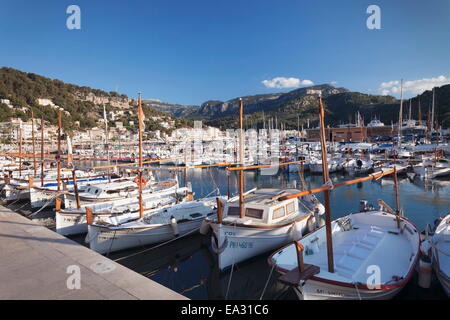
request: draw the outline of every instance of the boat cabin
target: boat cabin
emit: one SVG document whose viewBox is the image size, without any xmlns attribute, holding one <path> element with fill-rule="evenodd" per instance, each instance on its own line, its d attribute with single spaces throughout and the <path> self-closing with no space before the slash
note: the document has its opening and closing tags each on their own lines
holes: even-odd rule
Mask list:
<svg viewBox="0 0 450 320">
<path fill-rule="evenodd" d="M 223 214 L 224 220 L 231 223 L 236 222 L 242 224 L 259 224 L 268 225 L 281 224 L 287 221 L 291 221 L 293 218 L 298 217 L 300 212 L 299 207 L 299 203 L 297 198 L 287 200 L 279 201 L 278 198 L 299 191 L 294 189 L 283 190 L 277 189 L 261 189 L 254 191 L 250 191 L 244 194 L 244 219 L 240 218 L 239 196 L 229 199 L 224 205 Z"/>
</svg>

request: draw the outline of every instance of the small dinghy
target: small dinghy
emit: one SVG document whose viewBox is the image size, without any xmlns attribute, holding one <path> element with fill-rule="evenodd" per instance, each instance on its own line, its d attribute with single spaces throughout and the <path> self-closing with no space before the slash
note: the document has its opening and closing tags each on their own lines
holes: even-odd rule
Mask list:
<svg viewBox="0 0 450 320">
<path fill-rule="evenodd" d="M 331 223 L 334 263 L 334 272 L 328 272 L 327 259 L 326 228 L 322 227 L 302 238 L 299 242 L 304 249 L 299 252 L 294 243 L 279 250 L 269 257 L 269 263 L 280 273 L 291 279 L 302 279 L 295 282 L 294 289 L 300 299 L 311 300 L 334 299 L 389 299 L 395 296 L 408 282 L 412 276 L 419 256 L 420 234 L 414 225 L 407 219 L 396 214 L 380 200 L 380 208 L 376 210 L 368 206 L 361 211 L 335 220 Z M 298 253 L 308 269 L 314 271 L 307 277 L 298 276 Z"/>
</svg>

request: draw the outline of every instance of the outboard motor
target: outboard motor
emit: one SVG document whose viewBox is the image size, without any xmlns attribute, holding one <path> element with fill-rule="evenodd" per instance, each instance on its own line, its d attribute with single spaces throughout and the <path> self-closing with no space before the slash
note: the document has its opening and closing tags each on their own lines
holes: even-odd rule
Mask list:
<svg viewBox="0 0 450 320">
<path fill-rule="evenodd" d="M 369 210 L 368 201 L 366 200 L 360 200 L 359 210 L 360 212 L 364 212 Z"/>
<path fill-rule="evenodd" d="M 359 169 L 360 168 L 361 168 L 363 164 L 361 160 L 359 158 L 356 162 L 356 163 Z"/>
</svg>

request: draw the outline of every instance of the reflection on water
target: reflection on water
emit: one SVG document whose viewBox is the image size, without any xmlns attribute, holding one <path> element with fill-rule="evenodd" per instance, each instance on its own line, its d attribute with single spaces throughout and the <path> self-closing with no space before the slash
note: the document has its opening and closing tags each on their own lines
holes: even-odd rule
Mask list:
<svg viewBox="0 0 450 320">
<path fill-rule="evenodd" d="M 139 254 L 142 248 L 111 254 L 109 258 L 116 259 L 121 258 L 120 263 L 192 299 L 259 299 L 264 291 L 263 299 L 291 299 L 295 298 L 291 290 L 275 280 L 279 275 L 271 270 L 267 263 L 268 253 L 235 266 L 230 280 L 231 271 L 220 273 L 215 265 L 215 258 L 208 249 L 210 238 L 197 234 Z M 419 180 L 411 180 L 405 175 L 399 178 L 399 202 L 405 213 L 417 226 L 420 230 L 424 229 L 427 223 L 433 224 L 435 219 L 450 211 L 450 182 L 445 180 L 426 182 Z M 375 205 L 377 199 L 383 199 L 386 203 L 395 208 L 394 182 L 390 177 L 375 181 L 369 181 L 334 189 L 331 193 L 331 207 L 333 219 L 357 211 L 360 199 L 364 199 Z M 227 174 L 224 168 L 210 168 L 208 169 L 189 169 L 187 176 L 192 185 L 197 199 L 208 194 L 217 187 L 222 195 L 227 193 Z M 281 172 L 276 176 L 263 176 L 254 171 L 245 171 L 245 184 L 246 190 L 256 187 L 288 187 L 300 182 L 298 174 Z M 434 278 L 432 288 L 427 290 L 418 287 L 415 276 L 404 290 L 398 295 L 396 299 L 445 299 L 446 297 L 438 282 Z M 314 188 L 322 185 L 322 177 L 305 174 L 307 188 Z M 237 173 L 231 173 L 230 177 L 232 194 L 237 194 Z M 343 174 L 334 174 L 331 179 L 335 183 L 352 178 Z M 157 176 L 163 180 L 169 173 L 157 170 Z M 179 174 L 180 183 L 183 184 L 183 173 Z M 322 194 L 317 196 L 322 201 Z"/>
</svg>

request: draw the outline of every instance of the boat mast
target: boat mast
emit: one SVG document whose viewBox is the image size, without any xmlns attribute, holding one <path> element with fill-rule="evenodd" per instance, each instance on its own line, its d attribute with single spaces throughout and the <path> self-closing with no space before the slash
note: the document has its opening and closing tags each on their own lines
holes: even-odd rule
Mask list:
<svg viewBox="0 0 450 320">
<path fill-rule="evenodd" d="M 325 213 L 326 219 L 325 223 L 326 229 L 327 250 L 328 266 L 328 270 L 330 273 L 334 273 L 334 265 L 333 248 L 332 237 L 331 222 L 330 199 L 330 191 L 325 189 L 324 194 Z M 323 172 L 323 181 L 325 185 L 330 181 L 329 175 L 327 159 L 326 137 L 325 133 L 324 114 L 324 109 L 322 101 L 321 93 L 319 93 L 318 102 L 319 100 L 319 114 L 321 147 L 321 151 Z"/>
<path fill-rule="evenodd" d="M 142 191 L 143 187 L 142 182 L 143 177 L 142 176 L 143 163 L 142 156 L 142 130 L 143 112 L 141 102 L 141 93 L 138 93 L 138 111 L 139 133 L 139 171 L 138 175 L 139 179 L 139 210 L 140 218 L 143 218 L 143 206 Z"/>
<path fill-rule="evenodd" d="M 19 175 L 21 178 L 22 172 L 22 122 L 20 122 L 19 131 Z"/>
<path fill-rule="evenodd" d="M 34 114 L 33 110 L 31 110 L 32 120 L 32 145 L 33 157 L 34 173 L 34 177 L 36 177 L 37 166 L 36 162 L 35 147 L 35 143 L 34 126 Z"/>
<path fill-rule="evenodd" d="M 401 96 L 400 107 L 399 116 L 398 133 L 398 142 L 397 142 L 399 149 L 401 145 L 402 125 L 403 109 L 403 79 L 401 79 Z"/>
<path fill-rule="evenodd" d="M 420 97 L 419 95 L 418 106 L 418 117 L 419 125 L 422 126 L 422 121 L 421 106 Z"/>
<path fill-rule="evenodd" d="M 44 119 L 42 115 L 41 120 L 41 157 L 40 155 L 41 161 L 41 187 L 45 186 L 44 185 Z"/>
<path fill-rule="evenodd" d="M 58 115 L 58 140 L 57 159 L 57 190 L 60 191 L 61 177 L 61 166 L 60 162 L 61 156 L 61 135 L 62 117 L 62 113 L 60 108 Z"/>
<path fill-rule="evenodd" d="M 431 134 L 433 134 L 434 128 L 434 121 L 435 105 L 435 88 L 433 88 L 432 93 L 432 103 L 431 120 Z"/>
<path fill-rule="evenodd" d="M 410 98 L 409 103 L 410 101 L 409 106 L 409 120 L 411 120 L 412 114 L 411 113 L 412 109 L 411 111 L 412 105 L 412 101 Z"/>
<path fill-rule="evenodd" d="M 240 109 L 239 113 L 240 125 L 240 134 L 239 151 L 241 166 L 244 167 L 244 149 L 243 128 L 243 101 L 241 97 L 240 99 Z M 239 202 L 240 218 L 244 218 L 244 199 L 243 195 L 244 189 L 244 184 L 243 169 L 239 170 Z"/>
</svg>

